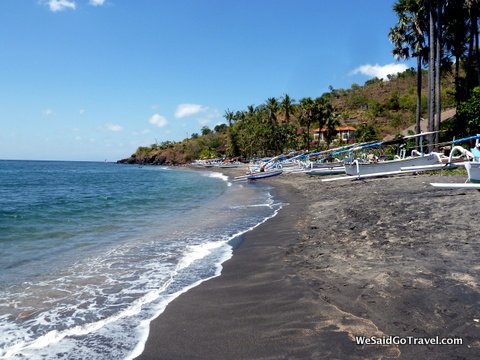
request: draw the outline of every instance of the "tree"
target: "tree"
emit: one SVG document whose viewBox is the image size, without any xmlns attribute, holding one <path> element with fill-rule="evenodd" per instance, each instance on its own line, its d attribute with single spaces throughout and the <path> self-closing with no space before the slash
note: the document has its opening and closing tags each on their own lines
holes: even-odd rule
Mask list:
<svg viewBox="0 0 480 360">
<path fill-rule="evenodd" d="M 330 119 L 333 115 L 333 108 L 330 102 L 324 97 L 320 97 L 315 99 L 312 110 L 311 117 L 312 115 L 312 120 L 317 122 L 319 131 L 320 132 L 325 125 Z M 318 138 L 317 145 L 317 150 L 319 150 L 320 145 L 320 141 Z M 329 137 L 330 135 L 332 133 L 329 133 Z M 326 137 L 326 133 L 325 134 Z"/>
<path fill-rule="evenodd" d="M 219 124 L 214 127 L 214 131 L 217 133 L 224 133 L 228 130 L 228 126 L 225 124 Z"/>
<path fill-rule="evenodd" d="M 276 98 L 272 97 L 273 98 L 268 98 L 266 103 L 265 106 L 268 113 L 268 118 L 271 123 L 275 125 L 277 124 L 277 113 L 279 112 L 280 106 Z"/>
<path fill-rule="evenodd" d="M 287 123 L 290 122 L 291 115 L 293 114 L 294 110 L 294 101 L 296 101 L 288 96 L 290 95 L 285 94 L 281 100 L 280 107 L 281 112 L 284 114 L 285 120 Z"/>
<path fill-rule="evenodd" d="M 235 118 L 235 114 L 231 111 L 228 109 L 227 109 L 224 114 L 224 118 L 227 120 L 229 128 L 230 127 L 231 127 L 233 122 Z"/>
<path fill-rule="evenodd" d="M 238 156 L 239 154 L 239 150 L 237 140 L 237 135 L 233 127 L 232 126 L 236 118 L 238 122 L 242 118 L 243 114 L 239 112 L 235 114 L 231 111 L 228 108 L 225 112 L 224 116 L 228 123 L 228 151 L 229 155 L 234 156 Z"/>
<path fill-rule="evenodd" d="M 393 53 L 397 59 L 407 59 L 414 56 L 417 60 L 417 70 L 416 74 L 417 80 L 417 90 L 415 120 L 415 132 L 420 134 L 421 108 L 422 72 L 422 63 L 426 57 L 425 54 L 427 47 L 425 43 L 425 27 L 426 27 L 424 2 L 416 0 L 399 0 L 395 3 L 393 8 L 398 17 L 398 21 L 397 25 L 390 29 L 389 37 L 394 46 Z"/>
<path fill-rule="evenodd" d="M 448 1 L 445 7 L 444 21 L 443 21 L 445 30 L 444 33 L 444 41 L 446 50 L 454 58 L 455 68 L 454 74 L 455 82 L 455 100 L 457 105 L 466 99 L 467 92 L 461 82 L 460 75 L 460 69 L 461 61 L 466 53 L 468 40 L 467 36 L 468 30 L 468 25 L 467 20 L 469 15 L 464 2 L 460 1 Z"/>
<path fill-rule="evenodd" d="M 480 87 L 477 87 L 472 90 L 470 99 L 459 106 L 457 114 L 455 120 L 454 129 L 457 131 L 452 135 L 461 136 L 467 136 L 476 134 L 480 134 Z"/>
<path fill-rule="evenodd" d="M 337 128 L 340 123 L 333 107 L 330 102 L 323 98 L 317 98 L 318 107 L 319 115 L 318 114 L 319 129 L 324 128 L 324 136 L 328 147 L 337 134 Z"/>
<path fill-rule="evenodd" d="M 313 120 L 313 114 L 314 102 L 311 97 L 301 98 L 299 105 L 299 112 L 300 110 L 299 121 L 301 126 L 305 126 L 307 129 L 306 136 L 304 132 L 305 149 L 310 150 L 310 127 Z"/>
<path fill-rule="evenodd" d="M 205 136 L 213 132 L 212 131 L 208 126 L 204 126 L 201 128 L 201 132 L 202 136 Z"/>
<path fill-rule="evenodd" d="M 360 142 L 365 142 L 378 140 L 379 139 L 379 135 L 377 129 L 371 125 L 364 124 L 357 127 L 357 128 L 355 132 L 355 139 Z"/>
</svg>

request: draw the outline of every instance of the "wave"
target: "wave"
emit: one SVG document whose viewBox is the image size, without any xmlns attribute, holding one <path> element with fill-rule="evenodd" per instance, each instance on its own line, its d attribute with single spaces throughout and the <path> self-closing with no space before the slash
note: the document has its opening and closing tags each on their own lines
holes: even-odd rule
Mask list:
<svg viewBox="0 0 480 360">
<path fill-rule="evenodd" d="M 45 244 L 43 250 L 49 254 L 45 261 L 45 275 L 33 277 L 23 267 L 19 269 L 25 273 L 21 283 L 9 285 L 0 297 L 0 327 L 0 358 L 24 358 L 35 359 L 61 357 L 68 359 L 85 358 L 134 358 L 142 353 L 148 336 L 150 322 L 161 314 L 169 303 L 182 294 L 205 281 L 221 274 L 223 263 L 232 257 L 233 250 L 242 240 L 242 235 L 274 217 L 285 204 L 275 202 L 267 186 L 260 184 L 253 186 L 235 184 L 228 191 L 218 182 L 201 179 L 199 175 L 221 180 L 229 184 L 228 177 L 221 173 L 168 171 L 172 179 L 167 183 L 158 182 L 161 188 L 174 183 L 181 195 L 185 194 L 185 189 L 193 189 L 179 206 L 178 199 L 161 207 L 148 204 L 145 210 L 153 215 L 144 221 L 136 208 L 124 222 L 117 222 L 121 227 L 104 227 L 102 221 L 111 225 L 112 217 L 105 216 L 99 219 L 100 230 L 93 229 L 91 219 L 85 219 L 77 224 L 85 228 L 75 245 L 75 259 L 52 253 L 52 246 L 58 247 L 58 242 Z M 143 173 L 143 169 L 121 168 L 132 173 L 133 180 Z M 32 244 L 26 240 L 18 245 Z M 198 196 L 197 187 L 203 190 Z M 139 201 L 140 211 L 144 201 Z"/>
<path fill-rule="evenodd" d="M 224 181 L 227 182 L 227 186 L 232 186 L 232 184 L 233 183 L 229 182 L 229 177 L 226 175 L 222 173 L 216 172 L 209 172 L 207 173 L 203 173 L 203 176 L 207 176 L 207 177 L 219 179 Z"/>
</svg>

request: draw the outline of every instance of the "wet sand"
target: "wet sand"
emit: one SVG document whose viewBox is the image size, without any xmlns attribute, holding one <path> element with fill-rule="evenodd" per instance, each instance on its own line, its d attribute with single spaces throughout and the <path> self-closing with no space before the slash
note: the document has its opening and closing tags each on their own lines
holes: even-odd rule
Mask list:
<svg viewBox="0 0 480 360">
<path fill-rule="evenodd" d="M 296 175 L 283 175 L 266 181 L 275 186 L 276 196 L 290 205 L 284 207 L 276 217 L 244 236 L 244 241 L 224 267 L 221 276 L 208 281 L 182 295 L 171 303 L 163 314 L 153 322 L 145 350 L 140 359 L 320 359 L 477 359 L 480 353 L 480 242 L 477 237 L 480 227 L 478 219 L 480 192 L 468 190 L 441 190 L 430 188 L 429 182 L 464 182 L 463 176 L 411 175 L 388 179 L 335 183 L 321 183 L 319 178 Z M 354 336 L 385 336 L 389 335 L 424 337 L 462 337 L 463 345 L 438 346 L 382 345 L 355 345 Z"/>
</svg>

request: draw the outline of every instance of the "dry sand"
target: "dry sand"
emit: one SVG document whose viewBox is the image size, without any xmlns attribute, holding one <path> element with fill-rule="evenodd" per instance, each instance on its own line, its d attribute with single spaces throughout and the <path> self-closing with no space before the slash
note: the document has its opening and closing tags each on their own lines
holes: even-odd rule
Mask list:
<svg viewBox="0 0 480 360">
<path fill-rule="evenodd" d="M 321 183 L 320 179 L 301 175 L 283 175 L 266 181 L 274 185 L 277 197 L 288 203 L 276 217 L 245 235 L 242 245 L 234 251 L 234 257 L 226 262 L 221 276 L 206 282 L 184 294 L 170 304 L 162 315 L 151 324 L 151 332 L 141 359 L 424 359 L 476 359 L 480 357 L 480 248 L 478 215 L 480 192 L 461 190 L 441 190 L 430 188 L 429 182 L 464 181 L 462 176 L 423 175 L 338 183 Z M 355 345 L 354 336 L 370 336 L 392 335 L 422 337 L 462 337 L 464 344 L 459 346 Z"/>
</svg>

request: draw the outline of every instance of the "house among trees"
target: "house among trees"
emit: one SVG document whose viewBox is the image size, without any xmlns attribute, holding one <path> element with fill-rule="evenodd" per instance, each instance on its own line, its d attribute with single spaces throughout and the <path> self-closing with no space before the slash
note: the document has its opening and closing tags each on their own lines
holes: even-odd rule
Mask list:
<svg viewBox="0 0 480 360">
<path fill-rule="evenodd" d="M 354 137 L 354 133 L 356 130 L 354 127 L 346 125 L 340 125 L 335 128 L 337 134 L 336 135 L 336 140 L 340 142 L 348 142 Z M 313 130 L 313 137 L 315 142 L 318 141 L 325 143 L 326 141 L 325 134 L 327 130 L 326 128 L 318 129 L 318 128 Z"/>
</svg>

